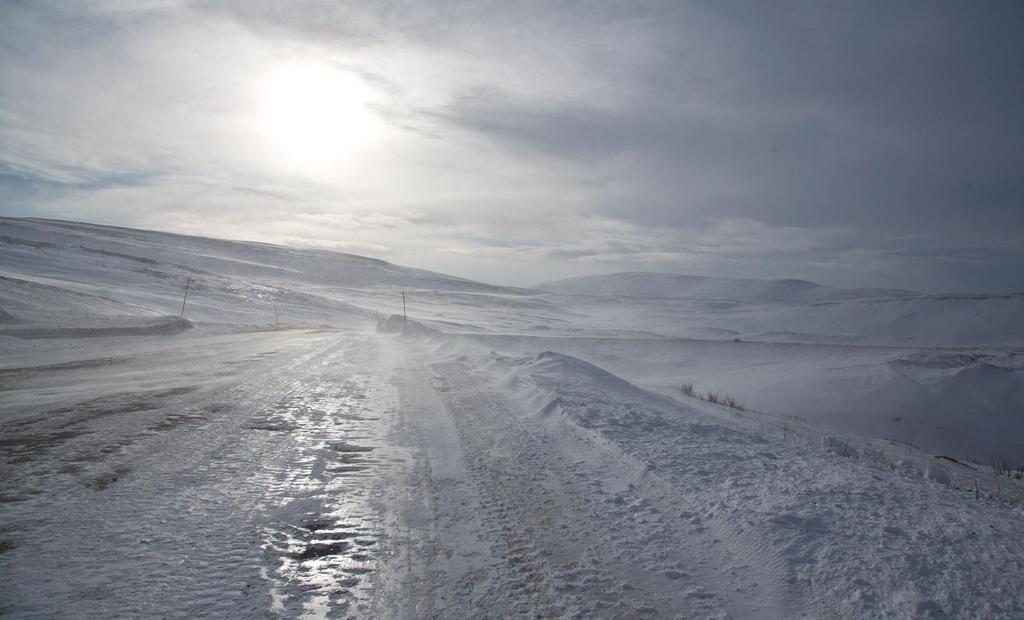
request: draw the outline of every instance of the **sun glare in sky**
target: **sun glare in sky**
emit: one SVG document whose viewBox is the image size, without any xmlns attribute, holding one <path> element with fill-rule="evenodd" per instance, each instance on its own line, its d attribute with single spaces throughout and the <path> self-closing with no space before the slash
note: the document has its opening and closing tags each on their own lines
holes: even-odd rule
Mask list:
<svg viewBox="0 0 1024 620">
<path fill-rule="evenodd" d="M 262 86 L 258 120 L 275 162 L 292 171 L 320 174 L 334 170 L 372 138 L 375 119 L 367 104 L 370 93 L 364 82 L 356 76 L 321 63 L 288 63 L 271 71 Z"/>
</svg>

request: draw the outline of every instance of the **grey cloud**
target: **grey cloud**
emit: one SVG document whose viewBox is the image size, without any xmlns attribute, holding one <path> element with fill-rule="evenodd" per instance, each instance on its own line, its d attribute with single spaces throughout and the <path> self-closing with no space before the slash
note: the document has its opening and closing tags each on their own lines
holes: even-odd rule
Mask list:
<svg viewBox="0 0 1024 620">
<path fill-rule="evenodd" d="M 847 3 L 719 3 L 668 9 L 651 33 L 663 41 L 658 59 L 642 76 L 623 76 L 622 88 L 632 91 L 632 106 L 608 110 L 581 101 L 540 103 L 499 92 L 470 92 L 443 113 L 455 124 L 493 136 L 495 140 L 585 169 L 603 190 L 594 199 L 593 212 L 652 227 L 691 228 L 717 218 L 753 218 L 771 226 L 856 227 L 862 238 L 849 242 L 870 248 L 891 237 L 915 244 L 906 235 L 917 232 L 929 241 L 915 249 L 919 256 L 954 257 L 961 238 L 998 245 L 1024 244 L 1024 91 L 1024 7 L 1009 2 L 978 7 L 938 3 L 855 5 Z M 693 16 L 704 30 L 693 39 L 673 33 L 694 34 L 686 22 Z M 1010 277 L 1005 285 L 1024 289 L 1021 277 Z"/>
<path fill-rule="evenodd" d="M 519 284 L 531 282 L 534 269 L 615 269 L 642 266 L 740 276 L 803 277 L 847 284 L 959 290 L 1024 290 L 1024 20 L 1024 5 L 1011 1 L 983 3 L 807 1 L 427 3 L 398 0 L 372 4 L 321 0 L 297 4 L 259 0 L 215 1 L 146 4 L 6 3 L 0 10 L 0 160 L 12 203 L 35 214 L 58 213 L 192 227 L 202 209 L 219 208 L 225 229 L 271 211 L 292 242 L 306 234 L 330 243 L 310 222 L 336 213 L 351 231 L 335 242 L 429 267 L 457 266 L 434 253 L 479 253 Z M 245 141 L 224 133 L 232 108 L 217 98 L 229 91 L 235 65 L 294 49 L 321 56 L 359 75 L 381 95 L 372 108 L 402 136 L 378 183 L 319 185 L 253 174 L 247 162 L 232 161 Z M 127 197 L 149 211 L 101 206 L 108 196 Z M 197 45 L 209 45 L 209 75 L 202 74 L 204 55 L 188 51 Z"/>
</svg>

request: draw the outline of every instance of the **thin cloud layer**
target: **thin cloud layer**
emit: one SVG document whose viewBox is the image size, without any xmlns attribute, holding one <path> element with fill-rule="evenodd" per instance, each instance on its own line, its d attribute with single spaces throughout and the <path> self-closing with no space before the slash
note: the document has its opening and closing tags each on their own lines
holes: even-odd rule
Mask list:
<svg viewBox="0 0 1024 620">
<path fill-rule="evenodd" d="M 659 270 L 747 277 L 802 277 L 834 284 L 891 286 L 941 291 L 1024 291 L 1024 38 L 1024 9 L 1018 4 L 795 2 L 636 3 L 168 2 L 9 2 L 0 7 L 0 185 L 5 214 L 64 218 L 334 248 L 496 282 L 527 284 L 555 277 L 622 270 Z M 263 99 L 281 74 L 338 76 L 340 87 L 286 97 L 299 117 L 290 123 L 288 107 L 269 119 Z M 345 118 L 301 116 L 309 99 L 328 96 L 370 128 L 357 142 Z M 280 131 L 306 131 L 307 136 L 281 141 Z"/>
</svg>

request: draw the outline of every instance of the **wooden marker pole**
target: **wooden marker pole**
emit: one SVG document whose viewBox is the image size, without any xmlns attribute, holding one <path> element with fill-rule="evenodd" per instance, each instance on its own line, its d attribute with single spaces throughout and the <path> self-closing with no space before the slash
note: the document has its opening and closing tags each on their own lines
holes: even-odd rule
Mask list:
<svg viewBox="0 0 1024 620">
<path fill-rule="evenodd" d="M 184 311 L 188 293 L 191 281 L 191 277 L 188 277 L 186 283 L 181 310 L 180 316 L 183 317 L 184 315 Z"/>
</svg>

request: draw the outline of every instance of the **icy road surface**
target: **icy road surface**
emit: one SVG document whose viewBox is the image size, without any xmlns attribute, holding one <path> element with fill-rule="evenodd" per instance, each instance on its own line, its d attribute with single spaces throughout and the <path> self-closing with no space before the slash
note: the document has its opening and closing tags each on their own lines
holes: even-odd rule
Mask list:
<svg viewBox="0 0 1024 620">
<path fill-rule="evenodd" d="M 703 417 L 700 412 L 644 391 L 573 358 L 548 353 L 527 359 L 463 351 L 443 342 L 333 331 L 283 331 L 152 338 L 135 346 L 113 338 L 66 350 L 60 364 L 4 366 L 0 375 L 3 471 L 0 487 L 0 613 L 17 616 L 136 617 L 483 617 L 932 617 L 959 616 L 1012 617 L 1021 611 L 1020 511 L 976 500 L 948 487 L 899 476 Z"/>
<path fill-rule="evenodd" d="M 2 452 L 15 475 L 3 479 L 5 536 L 17 546 L 0 557 L 6 584 L 2 610 L 7 613 L 103 617 L 149 615 L 271 615 L 411 617 L 511 613 L 555 615 L 571 611 L 611 609 L 629 613 L 718 609 L 710 591 L 690 600 L 678 580 L 692 581 L 682 569 L 652 579 L 636 564 L 637 554 L 664 553 L 674 567 L 695 562 L 680 549 L 664 550 L 654 534 L 669 535 L 648 506 L 605 497 L 627 491 L 630 472 L 579 442 L 532 430 L 452 362 L 429 371 L 411 343 L 386 336 L 314 333 L 221 336 L 195 370 L 206 375 L 204 383 L 157 385 L 148 391 L 117 393 L 146 368 L 149 381 L 159 381 L 168 358 L 195 354 L 188 347 L 125 359 L 80 360 L 42 368 L 6 370 L 3 385 L 15 399 L 45 399 L 59 381 L 64 393 L 106 382 L 116 391 L 51 411 L 52 419 L 22 418 L 6 426 Z M 136 369 L 122 376 L 111 371 L 124 363 Z M 224 385 L 207 378 L 223 374 Z"/>
</svg>

